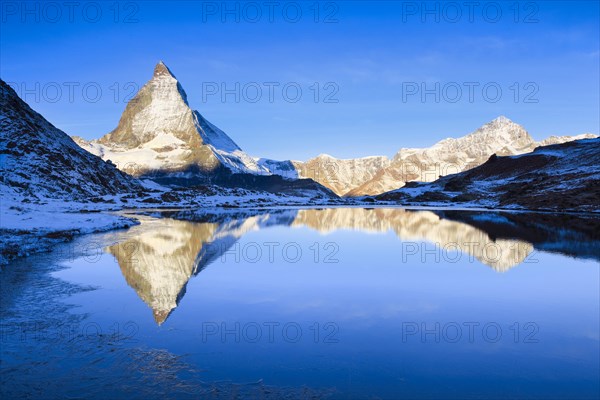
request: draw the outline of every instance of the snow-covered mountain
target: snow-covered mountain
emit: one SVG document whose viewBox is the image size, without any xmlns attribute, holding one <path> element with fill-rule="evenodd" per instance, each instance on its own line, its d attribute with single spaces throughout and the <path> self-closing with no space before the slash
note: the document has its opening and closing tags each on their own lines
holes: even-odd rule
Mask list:
<svg viewBox="0 0 600 400">
<path fill-rule="evenodd" d="M 274 174 L 263 163 L 247 154 L 226 134 L 189 106 L 186 93 L 174 75 L 162 61 L 156 65 L 152 77 L 127 105 L 116 128 L 98 140 L 87 141 L 79 137 L 73 138 L 82 148 L 114 164 L 123 171 L 137 177 L 150 178 L 162 184 L 185 186 L 201 184 L 214 184 L 230 187 L 238 187 L 275 192 L 297 192 L 303 190 L 327 197 L 336 197 L 333 192 L 310 179 L 299 179 L 298 174 Z"/>
<path fill-rule="evenodd" d="M 472 168 L 486 161 L 491 154 L 506 155 L 512 155 L 530 152 L 536 147 L 536 143 L 523 127 L 502 116 L 486 124 L 475 131 L 463 137 L 445 139 L 428 148 L 401 148 L 393 158 L 389 166 L 378 172 L 374 178 L 355 188 L 347 194 L 351 196 L 380 193 L 404 186 L 407 181 L 421 181 L 430 182 L 442 176 Z"/>
<path fill-rule="evenodd" d="M 236 143 L 222 131 L 208 121 L 198 112 L 191 109 L 188 103 L 186 93 L 176 78 L 163 62 L 159 62 L 155 67 L 153 76 L 127 105 L 117 127 L 111 132 L 99 139 L 88 142 L 80 138 L 74 138 L 79 145 L 90 152 L 114 163 L 122 170 L 136 176 L 141 176 L 155 173 L 162 174 L 175 173 L 180 177 L 214 176 L 225 173 L 247 173 L 265 175 L 270 173 L 252 158 L 242 151 Z"/>
<path fill-rule="evenodd" d="M 442 176 L 470 169 L 482 164 L 492 155 L 516 155 L 530 152 L 539 146 L 566 142 L 579 139 L 597 137 L 591 134 L 572 136 L 551 137 L 537 143 L 520 124 L 515 123 L 504 116 L 500 116 L 464 137 L 445 139 L 428 148 L 401 148 L 391 160 L 384 156 L 369 157 L 354 159 L 339 159 L 326 155 L 321 155 L 305 162 L 293 161 L 276 162 L 271 160 L 262 160 L 262 165 L 277 174 L 282 169 L 287 176 L 295 174 L 300 177 L 309 177 L 331 189 L 339 195 L 351 196 L 374 195 L 402 187 L 406 182 L 415 181 L 431 182 Z M 282 167 L 293 165 L 295 171 Z"/>
<path fill-rule="evenodd" d="M 600 138 L 585 139 L 538 147 L 533 152 L 511 156 L 499 156 L 493 155 L 483 164 L 472 169 L 443 177 L 431 183 L 420 183 L 414 182 L 402 188 L 376 196 L 376 200 L 400 202 L 404 204 L 434 204 L 438 205 L 451 204 L 464 204 L 494 207 L 522 208 L 564 211 L 597 211 L 600 200 Z"/>
<path fill-rule="evenodd" d="M 66 134 L 52 125 L 42 116 L 29 107 L 8 84 L 0 79 L 0 164 L 2 172 L 0 178 L 0 189 L 4 199 L 13 198 L 35 200 L 41 198 L 48 198 L 76 200 L 88 200 L 94 197 L 142 190 L 139 182 L 98 157 L 83 150 Z"/>
</svg>

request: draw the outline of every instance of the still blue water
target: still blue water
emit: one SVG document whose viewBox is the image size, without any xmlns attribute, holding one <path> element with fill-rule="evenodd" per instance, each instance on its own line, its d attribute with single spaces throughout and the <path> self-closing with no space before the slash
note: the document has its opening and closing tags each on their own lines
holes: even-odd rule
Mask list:
<svg viewBox="0 0 600 400">
<path fill-rule="evenodd" d="M 408 398 L 594 398 L 600 397 L 600 285 L 598 217 L 470 211 L 343 208 L 319 210 L 273 210 L 202 212 L 178 211 L 138 214 L 142 224 L 128 230 L 83 237 L 52 252 L 12 263 L 2 271 L 2 394 L 51 398 Z"/>
</svg>

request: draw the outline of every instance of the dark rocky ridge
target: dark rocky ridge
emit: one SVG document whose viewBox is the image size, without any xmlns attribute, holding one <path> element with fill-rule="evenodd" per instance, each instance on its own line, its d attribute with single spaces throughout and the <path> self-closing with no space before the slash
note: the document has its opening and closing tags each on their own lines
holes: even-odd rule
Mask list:
<svg viewBox="0 0 600 400">
<path fill-rule="evenodd" d="M 0 184 L 22 195 L 35 197 L 39 195 L 52 198 L 66 198 L 70 200 L 86 200 L 93 197 L 143 190 L 137 180 L 119 170 L 113 165 L 82 149 L 66 134 L 55 127 L 23 101 L 9 85 L 0 79 L 0 152 L 2 173 L 0 177 Z"/>
</svg>

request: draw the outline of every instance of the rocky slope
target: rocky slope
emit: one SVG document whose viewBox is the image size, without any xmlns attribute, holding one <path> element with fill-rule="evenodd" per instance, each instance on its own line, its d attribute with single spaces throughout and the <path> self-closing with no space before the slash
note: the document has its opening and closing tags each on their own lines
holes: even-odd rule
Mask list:
<svg viewBox="0 0 600 400">
<path fill-rule="evenodd" d="M 15 196 L 30 201 L 40 198 L 50 198 L 86 201 L 96 197 L 141 190 L 139 182 L 98 157 L 83 150 L 66 134 L 55 127 L 21 100 L 12 88 L 0 79 L 0 163 L 2 171 L 0 178 L 0 188 L 3 196 Z"/>
<path fill-rule="evenodd" d="M 331 189 L 338 195 L 344 195 L 356 188 L 375 178 L 378 172 L 386 168 L 390 165 L 390 160 L 384 156 L 375 156 L 352 159 L 337 159 L 329 155 L 322 154 L 305 162 L 292 162 L 299 176 L 313 179 L 318 182 Z"/>
<path fill-rule="evenodd" d="M 458 204 L 465 203 L 484 206 L 551 210 L 562 211 L 598 211 L 600 202 L 600 138 L 573 141 L 536 148 L 533 152 L 515 156 L 492 156 L 483 164 L 467 171 L 443 177 L 431 183 L 410 183 L 403 188 L 376 196 L 376 200 L 400 202 L 404 204 Z"/>
</svg>

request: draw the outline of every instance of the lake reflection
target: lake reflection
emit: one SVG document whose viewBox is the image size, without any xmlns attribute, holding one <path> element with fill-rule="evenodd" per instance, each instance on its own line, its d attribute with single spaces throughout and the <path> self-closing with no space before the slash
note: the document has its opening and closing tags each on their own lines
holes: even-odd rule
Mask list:
<svg viewBox="0 0 600 400">
<path fill-rule="evenodd" d="M 340 208 L 336 209 L 217 210 L 173 210 L 132 212 L 142 223 L 130 229 L 80 238 L 75 248 L 100 248 L 99 254 L 64 257 L 61 249 L 55 256 L 34 256 L 3 270 L 2 310 L 3 334 L 1 392 L 9 397 L 86 398 L 258 398 L 262 399 L 373 398 L 598 398 L 600 394 L 600 257 L 599 216 L 481 211 Z M 79 333 L 78 340 L 60 335 L 66 325 Z M 43 334 L 32 335 L 31 324 Z"/>
<path fill-rule="evenodd" d="M 351 230 L 372 233 L 394 232 L 403 245 L 398 247 L 404 252 L 404 260 L 419 259 L 423 261 L 452 262 L 460 258 L 457 252 L 469 255 L 498 272 L 504 273 L 526 261 L 536 248 L 586 258 L 600 259 L 600 222 L 596 218 L 576 216 L 555 216 L 543 214 L 509 213 L 470 211 L 422 211 L 398 209 L 329 208 L 294 210 L 208 212 L 170 211 L 151 213 L 156 217 L 161 216 L 161 225 L 153 229 L 133 228 L 125 240 L 108 248 L 108 252 L 115 257 L 127 282 L 152 310 L 156 323 L 160 325 L 165 321 L 184 295 L 187 281 L 208 266 L 211 262 L 227 253 L 238 239 L 249 232 L 274 226 L 307 227 L 323 234 L 339 230 Z M 237 256 L 243 258 L 246 252 L 242 249 Z M 431 246 L 422 243 L 427 241 Z"/>
</svg>

